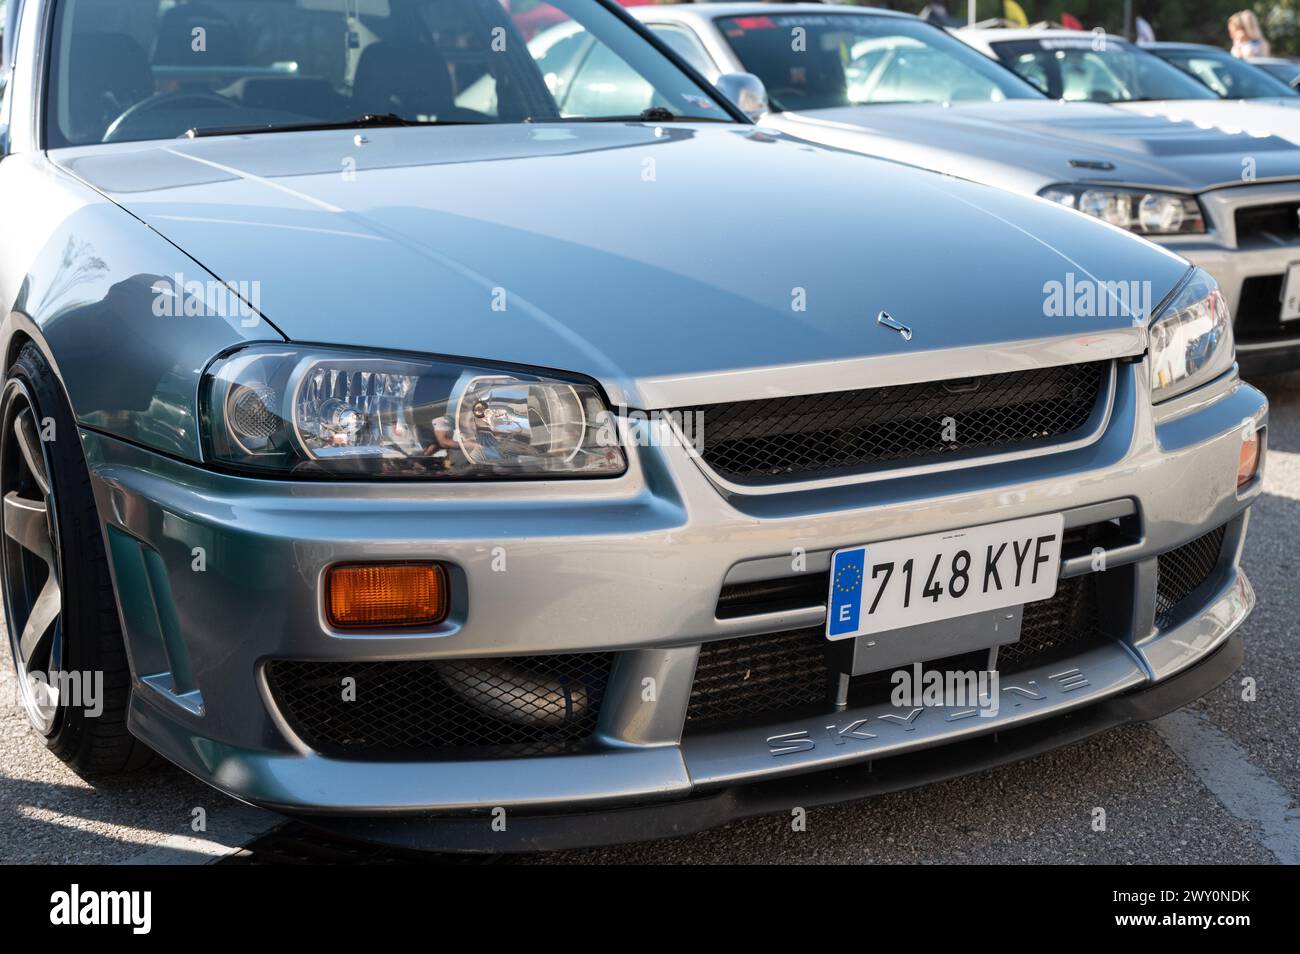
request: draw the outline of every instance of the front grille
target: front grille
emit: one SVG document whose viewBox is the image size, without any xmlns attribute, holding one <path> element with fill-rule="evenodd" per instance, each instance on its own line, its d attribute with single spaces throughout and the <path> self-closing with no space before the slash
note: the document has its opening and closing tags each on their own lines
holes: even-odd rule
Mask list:
<svg viewBox="0 0 1300 954">
<path fill-rule="evenodd" d="M 700 414 L 704 434 L 703 459 L 718 475 L 739 483 L 757 483 L 831 475 L 899 461 L 915 461 L 963 452 L 974 453 L 1063 438 L 1083 428 L 1102 397 L 1110 366 L 1104 361 L 955 380 L 683 408 L 683 414 Z"/>
<path fill-rule="evenodd" d="M 1157 613 L 1157 625 L 1164 626 L 1172 620 L 1179 604 L 1210 578 L 1219 565 L 1226 532 L 1226 525 L 1209 532 L 1176 549 L 1158 556 Z"/>
<path fill-rule="evenodd" d="M 1296 241 L 1300 236 L 1300 203 L 1293 201 L 1256 206 L 1238 209 L 1234 215 L 1238 246 L 1263 242 L 1271 244 Z"/>
<path fill-rule="evenodd" d="M 831 702 L 829 674 L 824 655 L 827 643 L 822 626 L 718 641 L 702 645 L 687 713 L 688 733 L 753 717 L 829 709 Z M 1010 672 L 1109 640 L 1098 622 L 1096 582 L 1091 575 L 1059 581 L 1057 592 L 1052 598 L 1024 606 L 1020 642 L 999 648 L 998 670 Z M 877 689 L 880 702 L 888 698 L 889 683 L 877 673 L 855 677 L 849 690 L 852 704 L 870 703 L 867 690 Z M 960 660 L 936 661 L 933 666 L 955 663 L 947 668 L 982 668 L 987 652 L 963 655 Z"/>
<path fill-rule="evenodd" d="M 593 734 L 614 654 L 590 653 L 441 661 L 333 662 L 272 661 L 266 675 L 274 700 L 292 729 L 310 748 L 327 755 L 354 758 L 465 758 L 557 754 L 581 748 Z"/>
</svg>

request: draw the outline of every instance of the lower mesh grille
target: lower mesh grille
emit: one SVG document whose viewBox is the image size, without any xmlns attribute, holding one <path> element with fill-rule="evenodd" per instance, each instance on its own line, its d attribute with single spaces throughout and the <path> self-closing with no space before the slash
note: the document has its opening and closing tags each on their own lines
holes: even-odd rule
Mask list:
<svg viewBox="0 0 1300 954">
<path fill-rule="evenodd" d="M 294 732 L 311 748 L 323 754 L 353 758 L 464 758 L 557 754 L 582 748 L 594 731 L 614 655 L 608 652 L 444 661 L 338 662 L 274 661 L 268 665 L 267 678 L 275 702 Z"/>
<path fill-rule="evenodd" d="M 1158 557 L 1157 612 L 1157 625 L 1163 626 L 1170 620 L 1177 606 L 1212 575 L 1219 564 L 1227 527 L 1222 526 Z"/>
<path fill-rule="evenodd" d="M 1019 641 L 999 647 L 997 666 L 1000 672 L 1012 672 L 1037 664 L 1059 650 L 1077 651 L 1081 644 L 1101 637 L 1096 590 L 1096 577 L 1091 575 L 1059 581 L 1056 594 L 1050 599 L 1025 605 Z"/>
<path fill-rule="evenodd" d="M 758 713 L 789 710 L 825 701 L 828 691 L 828 677 L 824 659 L 825 632 L 821 626 L 804 629 L 718 641 L 702 646 L 688 708 L 687 723 L 697 725 L 724 722 Z"/>
<path fill-rule="evenodd" d="M 823 626 L 717 641 L 702 646 L 687 714 L 687 732 L 761 715 L 825 708 L 830 704 L 830 683 L 824 655 L 826 644 Z M 1095 577 L 1090 575 L 1060 581 L 1054 597 L 1024 606 L 1020 643 L 1000 647 L 998 670 L 1011 672 L 1048 659 L 1059 652 L 1074 651 L 1109 640 L 1098 621 Z M 873 674 L 854 678 L 849 697 L 856 704 L 864 700 L 862 690 L 869 684 L 883 684 L 887 698 L 888 684 Z M 972 660 L 963 658 L 961 668 L 972 668 Z"/>
</svg>

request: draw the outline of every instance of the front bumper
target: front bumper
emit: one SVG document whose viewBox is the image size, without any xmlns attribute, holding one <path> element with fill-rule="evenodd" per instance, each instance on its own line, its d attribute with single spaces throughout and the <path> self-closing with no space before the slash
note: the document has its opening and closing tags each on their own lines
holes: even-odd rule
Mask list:
<svg viewBox="0 0 1300 954">
<path fill-rule="evenodd" d="M 1237 493 L 1235 477 L 1243 420 L 1268 434 L 1264 397 L 1232 375 L 1154 410 L 1148 401 L 1143 364 L 1120 363 L 1110 416 L 1096 441 L 1055 453 L 882 480 L 755 496 L 725 494 L 680 447 L 643 447 L 632 452 L 629 473 L 621 480 L 485 486 L 302 484 L 225 476 L 165 458 L 87 430 L 82 436 L 109 548 L 135 682 L 129 728 L 178 765 L 239 799 L 281 810 L 316 815 L 375 816 L 611 809 L 633 803 L 675 804 L 750 783 L 809 776 L 1025 727 L 1159 685 L 1213 655 L 1247 616 L 1255 598 L 1238 564 L 1249 508 L 1261 481 Z M 831 715 L 841 727 L 858 719 L 881 723 L 882 729 L 773 756 L 770 737 L 800 733 L 826 740 L 826 716 L 753 721 L 741 728 L 683 734 L 700 644 L 818 624 L 825 614 L 820 605 L 721 619 L 715 611 L 723 584 L 788 565 L 795 549 L 813 570 L 841 546 L 1063 511 L 1069 528 L 1126 514 L 1136 519 L 1137 537 L 1108 551 L 1105 573 L 1130 596 L 1113 618 L 1117 638 L 1060 661 L 1026 669 L 1003 681 L 1004 705 L 992 719 L 934 708 L 899 724 L 897 710 L 867 704 Z M 593 651 L 613 652 L 616 659 L 590 747 L 546 757 L 359 761 L 314 752 L 287 723 L 265 680 L 269 660 L 444 660 Z M 344 635 L 330 630 L 321 613 L 319 582 L 326 567 L 339 562 L 436 558 L 452 565 L 453 614 L 429 633 Z M 1225 527 L 1221 561 L 1174 616 L 1157 618 L 1158 558 L 1217 527 Z M 1063 563 L 1063 577 L 1090 573 L 1088 558 Z M 646 678 L 658 685 L 653 706 L 641 703 Z"/>
<path fill-rule="evenodd" d="M 1238 234 L 1237 213 L 1255 208 L 1292 204 L 1300 210 L 1300 187 L 1291 182 L 1259 185 L 1245 185 L 1211 191 L 1200 196 L 1212 233 L 1198 238 L 1163 240 L 1159 242 L 1210 273 L 1222 288 L 1233 315 L 1239 365 L 1244 375 L 1251 376 L 1300 369 L 1300 320 L 1281 321 L 1283 284 L 1290 265 L 1300 264 L 1300 230 L 1293 228 L 1280 235 L 1266 231 Z"/>
<path fill-rule="evenodd" d="M 866 798 L 935 783 L 1021 761 L 1121 725 L 1152 720 L 1200 698 L 1229 678 L 1243 662 L 1244 650 L 1240 638 L 1234 635 L 1191 667 L 1159 683 L 1147 685 L 1047 721 L 1041 721 L 880 761 L 866 761 L 840 768 L 711 790 L 688 797 L 639 805 L 574 812 L 512 813 L 504 830 L 493 829 L 484 814 L 353 818 L 331 816 L 306 819 L 313 825 L 352 838 L 399 847 L 448 852 L 505 853 L 571 849 L 684 836 L 746 818 Z"/>
</svg>

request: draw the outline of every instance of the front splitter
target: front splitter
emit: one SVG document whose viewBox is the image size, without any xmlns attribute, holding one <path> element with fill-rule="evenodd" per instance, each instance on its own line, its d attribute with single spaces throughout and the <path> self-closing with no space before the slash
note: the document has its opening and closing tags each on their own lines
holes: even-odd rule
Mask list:
<svg viewBox="0 0 1300 954">
<path fill-rule="evenodd" d="M 861 799 L 926 785 L 1021 761 L 1121 725 L 1152 720 L 1200 698 L 1229 678 L 1245 658 L 1241 638 L 1234 635 L 1198 663 L 1163 681 L 1007 730 L 846 767 L 733 786 L 670 801 L 571 813 L 508 813 L 503 830 L 489 811 L 455 815 L 354 818 L 336 817 L 301 817 L 307 823 L 345 837 L 397 847 L 448 852 L 512 853 L 592 847 L 689 835 L 745 818 Z"/>
</svg>

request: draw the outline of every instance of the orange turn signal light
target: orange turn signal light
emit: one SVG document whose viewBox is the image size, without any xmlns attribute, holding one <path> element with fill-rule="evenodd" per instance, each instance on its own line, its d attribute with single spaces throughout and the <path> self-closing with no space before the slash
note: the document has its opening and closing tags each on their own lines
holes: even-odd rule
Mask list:
<svg viewBox="0 0 1300 954">
<path fill-rule="evenodd" d="M 1239 452 L 1239 461 L 1237 471 L 1237 488 L 1239 492 L 1254 480 L 1258 471 L 1260 456 L 1260 441 L 1258 432 L 1253 430 L 1248 435 L 1244 436 Z"/>
<path fill-rule="evenodd" d="M 346 565 L 331 567 L 326 573 L 326 604 L 329 623 L 338 628 L 377 628 L 426 626 L 441 622 L 447 614 L 446 576 L 443 567 L 436 563 L 394 563 L 390 564 Z"/>
</svg>

